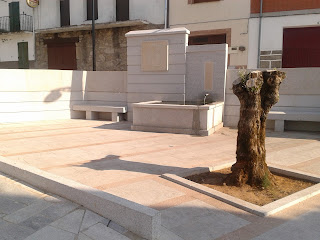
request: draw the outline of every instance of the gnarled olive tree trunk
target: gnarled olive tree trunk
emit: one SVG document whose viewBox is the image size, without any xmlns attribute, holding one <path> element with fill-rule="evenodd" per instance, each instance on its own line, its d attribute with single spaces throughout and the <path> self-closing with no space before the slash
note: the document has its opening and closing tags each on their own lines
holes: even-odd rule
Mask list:
<svg viewBox="0 0 320 240">
<path fill-rule="evenodd" d="M 232 185 L 241 186 L 245 184 L 258 187 L 266 187 L 274 184 L 274 179 L 267 166 L 266 161 L 265 136 L 267 114 L 268 114 L 272 106 L 278 102 L 279 98 L 279 88 L 282 81 L 285 77 L 285 72 L 275 71 L 255 71 L 245 75 L 240 78 L 233 83 L 233 93 L 239 98 L 240 104 L 240 119 L 238 125 L 237 150 L 237 162 L 231 167 L 232 172 L 227 179 L 227 183 Z"/>
</svg>

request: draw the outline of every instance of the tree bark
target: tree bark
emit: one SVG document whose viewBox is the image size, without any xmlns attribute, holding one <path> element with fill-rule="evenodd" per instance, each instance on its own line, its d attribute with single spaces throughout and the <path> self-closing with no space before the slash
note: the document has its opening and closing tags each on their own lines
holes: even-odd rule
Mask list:
<svg viewBox="0 0 320 240">
<path fill-rule="evenodd" d="M 233 91 L 240 101 L 240 119 L 238 125 L 237 150 L 236 152 L 237 158 L 237 162 L 231 167 L 232 172 L 227 179 L 227 183 L 231 185 L 241 186 L 247 184 L 257 187 L 267 187 L 270 185 L 274 185 L 274 179 L 266 163 L 265 135 L 267 114 L 268 114 L 272 106 L 278 102 L 279 98 L 279 88 L 282 81 L 285 77 L 285 73 L 278 71 L 255 71 L 241 77 L 233 83 Z"/>
</svg>

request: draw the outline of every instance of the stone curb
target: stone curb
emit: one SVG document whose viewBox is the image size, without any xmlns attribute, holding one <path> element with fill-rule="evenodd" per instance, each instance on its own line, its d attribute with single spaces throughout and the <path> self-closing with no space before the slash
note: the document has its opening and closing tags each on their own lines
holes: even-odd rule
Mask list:
<svg viewBox="0 0 320 240">
<path fill-rule="evenodd" d="M 306 180 L 317 182 L 317 184 L 306 189 L 300 191 L 278 200 L 263 206 L 259 206 L 234 197 L 229 195 L 188 180 L 182 177 L 223 169 L 230 166 L 234 163 L 228 163 L 220 166 L 207 168 L 196 168 L 189 171 L 184 172 L 178 175 L 170 174 L 163 174 L 162 177 L 166 179 L 186 187 L 214 198 L 241 209 L 259 216 L 264 217 L 269 216 L 305 200 L 314 196 L 320 193 L 320 177 L 316 175 L 303 172 L 284 167 L 269 166 L 269 168 L 272 172 L 280 174 L 287 176 L 294 177 Z"/>
<path fill-rule="evenodd" d="M 45 191 L 58 195 L 83 206 L 115 222 L 130 231 L 138 235 L 147 239 L 154 240 L 158 239 L 160 233 L 161 219 L 160 212 L 150 208 L 113 195 L 76 182 L 41 170 L 0 156 L 0 170 L 4 173 L 23 181 Z"/>
</svg>

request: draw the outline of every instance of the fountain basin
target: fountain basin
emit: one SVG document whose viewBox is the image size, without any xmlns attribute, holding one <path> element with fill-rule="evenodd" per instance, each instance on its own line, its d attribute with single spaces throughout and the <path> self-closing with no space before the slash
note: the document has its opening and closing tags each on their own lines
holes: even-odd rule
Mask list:
<svg viewBox="0 0 320 240">
<path fill-rule="evenodd" d="M 185 105 L 170 103 L 164 103 L 160 101 L 148 101 L 150 102 L 133 103 L 133 125 L 131 126 L 132 130 L 143 131 L 160 132 L 175 133 L 208 136 L 224 126 L 222 119 L 224 102 L 215 102 L 204 105 Z"/>
</svg>

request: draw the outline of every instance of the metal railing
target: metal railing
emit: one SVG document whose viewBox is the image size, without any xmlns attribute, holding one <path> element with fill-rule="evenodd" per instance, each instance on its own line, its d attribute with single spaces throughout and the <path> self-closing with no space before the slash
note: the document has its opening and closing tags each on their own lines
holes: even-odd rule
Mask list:
<svg viewBox="0 0 320 240">
<path fill-rule="evenodd" d="M 33 30 L 33 17 L 29 15 L 25 14 L 20 14 L 20 26 L 19 31 L 27 31 L 32 32 Z M 3 32 L 12 32 L 11 28 L 10 27 L 10 17 L 8 16 L 3 16 L 5 17 L 0 17 L 0 33 Z"/>
</svg>

